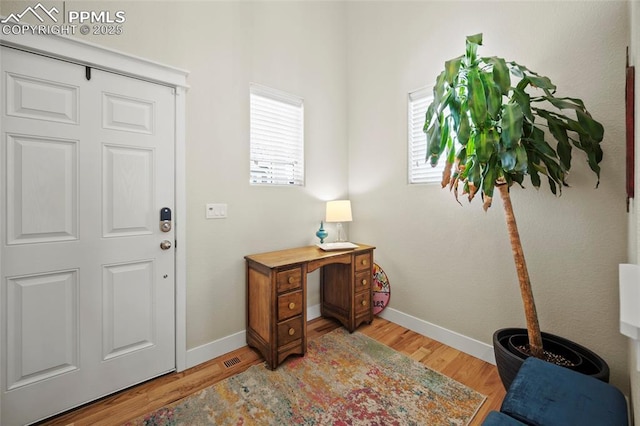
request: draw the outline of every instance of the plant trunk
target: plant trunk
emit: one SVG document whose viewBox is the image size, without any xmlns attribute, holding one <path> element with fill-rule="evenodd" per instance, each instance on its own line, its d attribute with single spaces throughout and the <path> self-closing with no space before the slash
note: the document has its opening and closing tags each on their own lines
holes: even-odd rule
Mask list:
<svg viewBox="0 0 640 426">
<path fill-rule="evenodd" d="M 543 358 L 543 351 L 542 338 L 532 291 L 530 280 L 518 231 L 510 197 L 508 184 L 497 185 L 503 200 L 506 221 L 520 287 L 521 296 L 524 307 L 530 350 L 532 355 L 538 358 Z"/>
</svg>

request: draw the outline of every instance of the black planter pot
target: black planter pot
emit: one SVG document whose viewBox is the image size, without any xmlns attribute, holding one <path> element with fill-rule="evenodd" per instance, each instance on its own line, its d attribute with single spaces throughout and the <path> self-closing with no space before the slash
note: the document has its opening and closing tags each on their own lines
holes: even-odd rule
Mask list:
<svg viewBox="0 0 640 426">
<path fill-rule="evenodd" d="M 592 351 L 576 343 L 564 338 L 547 333 L 542 331 L 543 347 L 551 352 L 556 353 L 571 361 L 574 365 L 566 367 L 605 382 L 609 382 L 609 368 L 607 363 L 600 357 Z M 493 344 L 496 363 L 502 383 L 507 390 L 524 361 L 528 356 L 515 348 L 521 344 L 528 343 L 527 330 L 522 328 L 504 328 L 496 331 L 493 336 Z"/>
</svg>

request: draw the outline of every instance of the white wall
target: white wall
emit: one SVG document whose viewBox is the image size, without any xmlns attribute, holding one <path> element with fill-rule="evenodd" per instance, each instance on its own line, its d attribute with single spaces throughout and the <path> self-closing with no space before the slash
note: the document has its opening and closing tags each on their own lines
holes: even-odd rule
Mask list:
<svg viewBox="0 0 640 426">
<path fill-rule="evenodd" d="M 592 113 L 605 126 L 604 158 L 599 189 L 580 152 L 575 153 L 570 185 L 558 199 L 544 185 L 538 192 L 527 182 L 527 189 L 513 188 L 512 198 L 537 303 L 542 329 L 584 344 L 603 356 L 611 366 L 613 383 L 628 391 L 627 345 L 618 331 L 617 266 L 626 260 L 627 236 L 624 176 L 624 76 L 625 52 L 628 36 L 627 2 L 352 2 L 348 4 L 349 189 L 356 216 L 352 225 L 353 238 L 376 245 L 376 259 L 388 274 L 391 284 L 391 307 L 488 344 L 496 328 L 524 326 L 521 301 L 500 198 L 496 196 L 493 207 L 485 214 L 479 200 L 459 206 L 450 193 L 436 185 L 407 185 L 407 147 L 406 100 L 408 91 L 433 84 L 445 61 L 464 53 L 465 36 L 481 32 L 485 35 L 480 55 L 496 55 L 515 60 L 549 77 L 560 88 L 557 94 L 582 98 Z"/>
</svg>

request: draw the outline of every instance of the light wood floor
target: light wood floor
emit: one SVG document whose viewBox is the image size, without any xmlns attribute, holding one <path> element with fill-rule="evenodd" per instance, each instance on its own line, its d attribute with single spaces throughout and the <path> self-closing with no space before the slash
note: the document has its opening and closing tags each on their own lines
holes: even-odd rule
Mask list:
<svg viewBox="0 0 640 426">
<path fill-rule="evenodd" d="M 242 372 L 250 366 L 262 362 L 262 357 L 246 346 L 233 352 L 179 373 L 172 373 L 134 387 L 41 423 L 41 425 L 121 425 L 137 417 L 180 399 L 233 375 Z M 498 410 L 505 394 L 495 366 L 468 355 L 381 318 L 375 318 L 371 325 L 360 326 L 359 331 L 445 375 L 446 375 L 487 396 L 487 399 L 470 425 L 479 425 L 490 410 Z M 336 328 L 340 325 L 329 319 L 319 318 L 308 323 L 308 339 L 314 339 Z M 224 362 L 236 357 L 241 361 L 229 367 L 225 366 Z"/>
</svg>

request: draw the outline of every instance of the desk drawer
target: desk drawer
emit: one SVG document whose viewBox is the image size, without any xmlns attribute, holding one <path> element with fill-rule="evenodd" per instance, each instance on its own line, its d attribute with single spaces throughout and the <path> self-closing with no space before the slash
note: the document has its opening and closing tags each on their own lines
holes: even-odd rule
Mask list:
<svg viewBox="0 0 640 426">
<path fill-rule="evenodd" d="M 372 259 L 371 253 L 366 253 L 364 254 L 356 255 L 355 258 L 355 270 L 358 271 L 366 270 L 370 270 L 370 269 L 372 265 Z"/>
<path fill-rule="evenodd" d="M 300 288 L 302 283 L 302 273 L 301 268 L 294 268 L 278 272 L 276 280 L 277 282 L 277 292 L 280 293 L 298 288 Z"/>
<path fill-rule="evenodd" d="M 278 347 L 284 346 L 289 343 L 302 338 L 303 336 L 303 317 L 296 317 L 282 323 L 278 324 Z"/>
<path fill-rule="evenodd" d="M 371 284 L 371 274 L 369 270 L 360 272 L 356 272 L 355 277 L 355 292 L 359 292 L 370 288 Z"/>
<path fill-rule="evenodd" d="M 356 316 L 360 313 L 365 312 L 371 309 L 370 305 L 371 301 L 371 293 L 368 289 L 367 291 L 356 293 L 354 299 L 355 308 Z"/>
<path fill-rule="evenodd" d="M 279 322 L 297 315 L 300 315 L 302 312 L 302 291 L 300 290 L 278 296 L 278 320 Z"/>
</svg>

